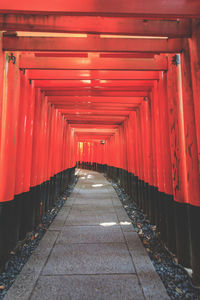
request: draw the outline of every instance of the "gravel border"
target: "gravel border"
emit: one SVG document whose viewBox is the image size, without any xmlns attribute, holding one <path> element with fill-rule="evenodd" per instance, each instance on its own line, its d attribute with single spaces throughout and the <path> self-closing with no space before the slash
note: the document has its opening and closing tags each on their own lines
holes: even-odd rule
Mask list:
<svg viewBox="0 0 200 300">
<path fill-rule="evenodd" d="M 52 209 L 48 211 L 46 215 L 42 218 L 42 222 L 36 230 L 28 234 L 25 240 L 19 243 L 16 251 L 11 251 L 2 273 L 0 273 L 0 300 L 2 300 L 6 293 L 13 283 L 27 261 L 36 247 L 37 247 L 40 241 L 48 228 L 64 204 L 67 200 L 74 188 L 78 180 L 78 176 L 75 176 L 74 182 L 64 191 L 62 195 L 57 198 L 57 201 Z"/>
<path fill-rule="evenodd" d="M 168 294 L 172 300 L 200 300 L 200 290 L 194 287 L 191 279 L 189 275 L 182 265 L 178 264 L 178 261 L 176 257 L 166 249 L 159 237 L 159 233 L 156 228 L 156 226 L 151 225 L 149 221 L 143 213 L 141 209 L 138 208 L 136 203 L 132 200 L 118 184 L 113 182 L 105 176 L 109 182 L 111 182 L 120 200 L 140 238 L 150 258 L 166 289 Z"/>
</svg>

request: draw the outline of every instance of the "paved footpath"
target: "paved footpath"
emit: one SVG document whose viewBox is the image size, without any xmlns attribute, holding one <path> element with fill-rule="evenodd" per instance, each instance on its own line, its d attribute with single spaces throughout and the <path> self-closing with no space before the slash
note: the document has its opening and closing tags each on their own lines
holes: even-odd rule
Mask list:
<svg viewBox="0 0 200 300">
<path fill-rule="evenodd" d="M 4 300 L 46 300 L 106 300 L 135 300 L 139 299 L 165 300 L 169 299 L 165 289 L 150 260 L 122 205 L 110 183 L 105 179 L 103 175 L 93 171 L 79 170 L 79 180 L 73 192 L 47 231 L 37 248 L 31 256 L 5 297 Z"/>
</svg>

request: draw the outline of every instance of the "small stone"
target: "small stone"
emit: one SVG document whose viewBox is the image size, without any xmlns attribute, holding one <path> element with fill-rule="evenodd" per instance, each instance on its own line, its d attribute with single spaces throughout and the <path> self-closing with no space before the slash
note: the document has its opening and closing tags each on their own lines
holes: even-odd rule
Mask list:
<svg viewBox="0 0 200 300">
<path fill-rule="evenodd" d="M 176 286 L 176 290 L 179 294 L 183 294 L 183 292 L 177 287 Z"/>
<path fill-rule="evenodd" d="M 143 232 L 141 228 L 138 233 L 138 235 L 142 236 L 143 234 Z"/>
<path fill-rule="evenodd" d="M 149 244 L 149 242 L 145 240 L 143 240 L 143 244 L 148 246 Z"/>
</svg>

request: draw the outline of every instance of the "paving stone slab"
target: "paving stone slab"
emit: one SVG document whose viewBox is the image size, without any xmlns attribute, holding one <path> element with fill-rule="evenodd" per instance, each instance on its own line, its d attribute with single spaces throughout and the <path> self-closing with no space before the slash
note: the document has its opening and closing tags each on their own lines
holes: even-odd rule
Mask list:
<svg viewBox="0 0 200 300">
<path fill-rule="evenodd" d="M 125 241 L 120 226 L 115 225 L 113 226 L 66 226 L 58 237 L 57 244 L 62 243 L 60 244 L 69 243 L 88 243 L 86 244 L 93 243 L 113 243 L 115 242 L 120 243 L 124 243 Z"/>
<path fill-rule="evenodd" d="M 87 212 L 83 211 L 80 213 L 75 212 L 69 214 L 65 222 L 65 225 L 100 225 L 103 223 L 113 223 L 117 224 L 119 222 L 115 213 L 101 212 L 92 212 L 94 211 Z"/>
<path fill-rule="evenodd" d="M 84 204 L 75 204 L 72 206 L 71 213 L 73 213 L 73 211 L 89 211 L 87 212 L 93 211 L 104 212 L 108 211 L 106 212 L 111 212 L 115 213 L 115 208 L 112 206 L 105 206 L 99 205 L 98 203 L 94 205 Z"/>
<path fill-rule="evenodd" d="M 68 276 L 41 276 L 38 282 L 30 300 L 97 300 L 140 300 L 144 300 L 144 297 L 140 288 L 138 281 L 137 276 L 133 274 L 133 275 L 89 275 L 80 276 L 82 275 Z"/>
<path fill-rule="evenodd" d="M 112 200 L 108 193 L 103 193 L 100 192 L 96 193 L 78 193 L 80 194 L 76 196 L 76 199 L 85 200 L 90 199 L 98 201 L 107 200 L 109 199 L 110 201 Z"/>
<path fill-rule="evenodd" d="M 92 199 L 86 198 L 88 199 L 81 199 L 79 198 L 75 199 L 74 204 L 74 205 L 81 204 L 96 205 L 96 204 L 100 206 L 105 206 L 110 207 L 114 206 L 112 204 L 112 200 L 108 199 L 101 199 L 101 200 L 94 197 Z"/>
<path fill-rule="evenodd" d="M 146 299 L 164 300 L 168 300 L 170 299 L 162 282 L 159 276 L 156 272 L 150 259 L 136 232 L 125 232 L 124 234 L 127 241 L 128 247 L 132 256 L 138 277 L 141 283 L 143 290 Z"/>
<path fill-rule="evenodd" d="M 125 244 L 121 243 L 88 244 L 67 244 L 61 241 L 54 246 L 47 263 L 44 268 L 42 274 L 45 275 L 56 275 L 79 274 L 90 274 L 123 273 L 133 273 L 135 272 L 130 255 L 127 248 Z"/>
</svg>

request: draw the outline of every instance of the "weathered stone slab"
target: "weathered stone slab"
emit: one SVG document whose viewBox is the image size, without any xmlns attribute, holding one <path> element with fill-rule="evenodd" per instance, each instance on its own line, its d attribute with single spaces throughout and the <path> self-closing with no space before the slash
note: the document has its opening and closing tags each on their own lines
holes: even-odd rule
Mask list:
<svg viewBox="0 0 200 300">
<path fill-rule="evenodd" d="M 133 266 L 132 261 L 127 248 L 125 244 L 121 243 L 88 244 L 67 244 L 61 241 L 55 245 L 53 249 L 46 265 L 43 271 L 42 275 L 50 275 L 83 274 L 87 274 L 128 273 L 134 273 L 135 271 Z"/>
<path fill-rule="evenodd" d="M 130 275 L 83 275 L 61 276 L 41 276 L 35 288 L 30 300 L 48 300 L 52 299 L 67 300 L 121 300 L 145 300 L 136 275 L 132 274 Z"/>
</svg>

